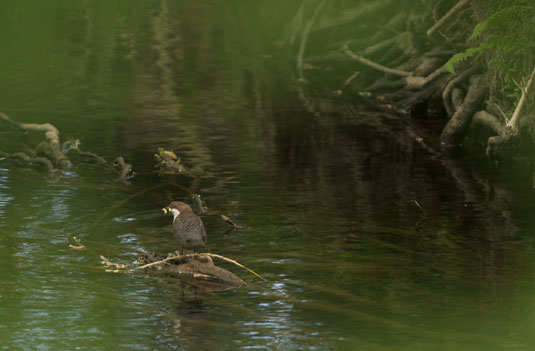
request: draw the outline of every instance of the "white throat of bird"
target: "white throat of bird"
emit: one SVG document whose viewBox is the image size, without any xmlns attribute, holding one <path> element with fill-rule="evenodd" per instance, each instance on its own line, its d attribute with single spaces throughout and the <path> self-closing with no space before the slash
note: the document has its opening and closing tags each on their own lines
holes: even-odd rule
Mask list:
<svg viewBox="0 0 535 351">
<path fill-rule="evenodd" d="M 178 209 L 172 208 L 171 207 L 170 211 L 173 215 L 174 216 L 173 221 L 176 220 L 177 216 L 181 213 L 180 212 Z"/>
</svg>

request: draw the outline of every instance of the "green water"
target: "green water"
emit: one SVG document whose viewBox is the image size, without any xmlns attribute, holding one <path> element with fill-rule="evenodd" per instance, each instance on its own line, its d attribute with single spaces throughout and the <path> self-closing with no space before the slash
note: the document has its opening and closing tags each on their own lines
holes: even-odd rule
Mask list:
<svg viewBox="0 0 535 351">
<path fill-rule="evenodd" d="M 236 1 L 52 1 L 46 2 L 8 2 L 0 5 L 0 110 L 18 121 L 55 124 L 64 139 L 81 139 L 81 148 L 110 160 L 123 155 L 138 173 L 130 186 L 119 182 L 114 171 L 73 158 L 76 167 L 51 180 L 41 172 L 0 161 L 0 350 L 234 350 L 239 349 L 304 350 L 530 350 L 534 348 L 535 256 L 527 184 L 520 193 L 498 183 L 493 197 L 486 182 L 469 166 L 438 160 L 416 144 L 410 122 L 329 96 L 308 96 L 331 113 L 316 114 L 299 93 L 292 58 L 286 59 L 276 43 L 295 10 L 292 4 L 272 2 L 259 6 Z M 209 210 L 202 216 L 208 233 L 207 251 L 233 258 L 269 279 L 260 283 L 244 272 L 221 262 L 249 282 L 246 287 L 220 292 L 195 292 L 172 279 L 104 272 L 99 256 L 118 262 L 133 262 L 141 252 L 168 252 L 177 250 L 170 219 L 159 210 L 173 199 L 190 202 L 190 192 L 199 193 Z M 175 150 L 196 176 L 158 175 L 154 168 L 157 147 Z M 22 134 L 6 125 L 0 125 L 0 151 L 27 151 L 43 139 L 39 133 Z M 228 215 L 243 227 L 229 234 L 220 214 Z M 86 249 L 70 250 L 76 236 Z"/>
</svg>

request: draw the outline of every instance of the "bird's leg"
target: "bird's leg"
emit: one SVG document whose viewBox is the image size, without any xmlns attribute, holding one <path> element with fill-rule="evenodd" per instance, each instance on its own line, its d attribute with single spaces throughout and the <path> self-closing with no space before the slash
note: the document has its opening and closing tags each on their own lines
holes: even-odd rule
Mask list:
<svg viewBox="0 0 535 351">
<path fill-rule="evenodd" d="M 180 256 L 184 255 L 183 254 L 183 250 L 184 248 L 182 245 L 180 248 Z"/>
</svg>

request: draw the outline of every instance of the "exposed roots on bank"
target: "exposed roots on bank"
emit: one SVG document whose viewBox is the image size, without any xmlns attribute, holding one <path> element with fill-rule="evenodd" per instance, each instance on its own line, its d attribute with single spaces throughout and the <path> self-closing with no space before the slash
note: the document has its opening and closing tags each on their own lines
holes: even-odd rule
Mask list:
<svg viewBox="0 0 535 351">
<path fill-rule="evenodd" d="M 488 158 L 496 163 L 513 158 L 520 138 L 528 123 L 524 117 L 528 112 L 523 107 L 533 94 L 530 89 L 535 72 L 535 68 L 516 84 L 522 95 L 515 103 L 498 94 L 497 72 L 488 68 L 488 62 L 494 58 L 491 51 L 474 63 L 474 55 L 446 64 L 455 53 L 462 52 L 474 45 L 470 36 L 474 26 L 489 17 L 485 2 L 464 0 L 436 3 L 404 5 L 392 0 L 370 0 L 357 4 L 328 3 L 316 0 L 304 0 L 287 32 L 285 45 L 291 48 L 294 43 L 298 44 L 297 56 L 298 62 L 299 94 L 309 110 L 321 116 L 321 105 L 316 106 L 307 95 L 307 89 L 318 89 L 317 85 L 306 85 L 315 72 L 321 73 L 322 67 L 337 67 L 336 73 L 346 68 L 347 75 L 340 77 L 338 87 L 330 90 L 337 96 L 360 96 L 376 100 L 379 106 L 403 114 L 409 114 L 427 105 L 427 109 L 442 112 L 447 119 L 441 134 L 441 146 L 447 151 L 458 147 L 475 148 L 482 144 Z M 367 87 L 358 86 L 358 80 L 354 77 L 362 77 L 359 70 L 371 70 L 377 71 L 378 78 Z M 329 43 L 318 48 L 329 36 L 343 39 L 344 32 L 348 40 Z M 434 19 L 422 18 L 422 6 L 433 7 L 426 10 L 434 15 Z M 535 128 L 531 126 L 531 136 L 535 141 Z M 374 33 L 369 33 L 369 28 L 378 28 Z M 377 24 L 378 18 L 389 18 Z"/>
</svg>

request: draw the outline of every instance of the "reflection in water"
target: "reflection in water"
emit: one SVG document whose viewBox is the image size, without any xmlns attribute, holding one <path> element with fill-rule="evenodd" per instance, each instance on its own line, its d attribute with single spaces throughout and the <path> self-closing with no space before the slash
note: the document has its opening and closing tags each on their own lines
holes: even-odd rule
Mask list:
<svg viewBox="0 0 535 351">
<path fill-rule="evenodd" d="M 130 186 L 115 182 L 115 174 L 82 162 L 53 185 L 35 171 L 0 165 L 0 341 L 5 349 L 258 349 L 378 350 L 528 349 L 535 344 L 528 322 L 533 286 L 531 222 L 512 217 L 510 204 L 525 198 L 481 177 L 477 169 L 444 158 L 419 141 L 431 142 L 433 126 L 419 129 L 409 118 L 384 113 L 303 84 L 300 91 L 310 104 L 304 107 L 291 72 L 295 61 L 282 59 L 272 47 L 285 19 L 277 2 L 261 5 L 230 1 L 187 2 L 157 1 L 102 3 L 59 2 L 55 11 L 45 4 L 39 17 L 23 3 L 7 5 L 0 17 L 23 13 L 31 16 L 9 26 L 26 39 L 15 41 L 10 34 L 0 33 L 0 43 L 6 49 L 0 60 L 6 74 L 0 85 L 0 99 L 8 114 L 20 120 L 55 123 L 65 138 L 81 138 L 85 149 L 110 159 L 123 154 L 138 173 Z M 209 210 L 202 218 L 209 233 L 208 251 L 233 258 L 269 278 L 267 282 L 257 282 L 245 272 L 234 271 L 252 283 L 243 288 L 218 292 L 194 291 L 172 279 L 107 273 L 99 266 L 99 254 L 130 263 L 142 252 L 171 252 L 177 249 L 169 222 L 159 209 L 173 200 L 189 201 L 191 192 L 200 193 Z M 175 150 L 194 175 L 158 176 L 153 167 L 157 147 Z M 0 148 L 34 144 L 31 137 L 2 133 Z M 228 225 L 220 220 L 220 213 L 232 218 L 243 227 L 225 235 Z M 82 240 L 86 250 L 68 249 L 74 235 Z"/>
</svg>

